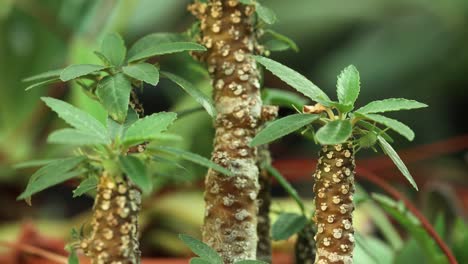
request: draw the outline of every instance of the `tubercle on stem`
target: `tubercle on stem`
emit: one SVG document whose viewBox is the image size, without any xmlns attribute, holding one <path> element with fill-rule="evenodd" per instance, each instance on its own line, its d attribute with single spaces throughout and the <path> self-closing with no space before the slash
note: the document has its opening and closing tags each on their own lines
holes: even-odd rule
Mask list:
<svg viewBox="0 0 468 264">
<path fill-rule="evenodd" d="M 212 160 L 220 165 L 228 168 L 234 173 L 234 177 L 226 177 L 214 171 L 210 170 L 205 180 L 205 220 L 202 230 L 203 240 L 220 254 L 224 262 L 228 264 L 241 260 L 256 259 L 257 243 L 257 221 L 258 205 L 257 198 L 259 190 L 257 159 L 257 149 L 249 146 L 250 141 L 256 134 L 262 123 L 262 114 L 268 113 L 262 110 L 262 103 L 260 93 L 260 74 L 255 61 L 251 56 L 260 50 L 256 40 L 256 34 L 254 18 L 255 6 L 245 5 L 236 0 L 210 0 L 206 3 L 197 2 L 189 6 L 189 10 L 200 20 L 201 34 L 197 40 L 207 48 L 207 52 L 194 54 L 197 58 L 205 62 L 213 82 L 213 96 L 218 114 L 214 124 L 216 130 Z"/>
<path fill-rule="evenodd" d="M 91 234 L 80 242 L 80 247 L 87 256 L 91 258 L 91 263 L 95 264 L 106 263 L 112 263 L 135 264 L 140 263 L 140 255 L 138 237 L 138 214 L 140 210 L 141 200 L 141 192 L 127 180 L 119 181 L 104 173 L 100 178 L 97 190 L 91 223 Z"/>
<path fill-rule="evenodd" d="M 318 163 L 314 176 L 315 182 L 314 186 L 316 211 L 315 216 L 315 221 L 317 225 L 316 244 L 317 249 L 316 264 L 336 263 L 339 264 L 353 264 L 354 232 L 352 214 L 354 210 L 353 200 L 354 188 L 354 177 L 355 171 L 354 150 L 351 142 L 346 143 L 330 146 L 322 146 Z"/>
</svg>

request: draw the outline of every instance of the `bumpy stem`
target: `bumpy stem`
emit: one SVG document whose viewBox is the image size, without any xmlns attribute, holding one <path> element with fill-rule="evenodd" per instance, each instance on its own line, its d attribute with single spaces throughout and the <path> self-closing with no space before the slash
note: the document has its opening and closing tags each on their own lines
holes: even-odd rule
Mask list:
<svg viewBox="0 0 468 264">
<path fill-rule="evenodd" d="M 254 137 L 261 122 L 262 105 L 259 88 L 260 88 L 259 73 L 255 61 L 249 55 L 253 54 L 256 44 L 253 23 L 254 7 L 241 4 L 236 0 L 209 0 L 208 3 L 197 2 L 188 8 L 199 18 L 201 30 L 200 42 L 209 50 L 200 58 L 208 63 L 208 69 L 213 80 L 214 90 L 213 95 L 218 114 L 215 121 L 215 127 L 216 131 L 212 156 L 213 161 L 229 169 L 235 174 L 232 178 L 210 170 L 205 181 L 205 200 L 206 204 L 204 224 L 202 231 L 204 241 L 220 253 L 225 263 L 229 264 L 240 260 L 256 258 L 257 244 L 257 214 L 258 208 L 256 199 L 259 191 L 257 159 L 257 150 L 248 146 L 249 142 Z"/>
<path fill-rule="evenodd" d="M 260 173 L 259 177 L 260 189 L 258 197 L 259 209 L 257 218 L 258 218 L 257 234 L 258 238 L 257 251 L 257 259 L 270 263 L 272 259 L 272 254 L 270 234 L 270 220 L 269 216 L 271 201 L 271 177 L 269 173 L 266 169 L 262 168 L 264 164 L 271 164 L 271 158 L 270 153 L 268 150 L 268 146 L 265 145 L 258 148 L 259 155 L 259 163 Z"/>
<path fill-rule="evenodd" d="M 104 174 L 100 179 L 97 190 L 91 224 L 92 229 L 89 237 L 83 239 L 80 245 L 86 255 L 91 258 L 91 263 L 96 264 L 114 263 L 129 264 L 135 264 L 140 263 L 140 255 L 138 237 L 138 222 L 137 220 L 141 202 L 141 192 L 128 181 L 123 181 L 117 182 L 110 176 Z"/>
<path fill-rule="evenodd" d="M 313 264 L 315 261 L 316 252 L 314 236 L 315 236 L 314 223 L 310 222 L 298 233 L 298 237 L 295 246 L 295 264 Z"/>
<path fill-rule="evenodd" d="M 315 217 L 317 228 L 316 240 L 317 254 L 315 262 L 317 264 L 335 263 L 340 264 L 353 264 L 354 234 L 352 215 L 354 208 L 353 202 L 354 186 L 354 171 L 355 167 L 354 156 L 354 151 L 351 141 L 347 143 L 331 146 L 323 146 L 321 151 L 316 171 L 314 175 L 315 179 L 314 191 L 316 195 L 315 201 L 316 209 Z"/>
</svg>

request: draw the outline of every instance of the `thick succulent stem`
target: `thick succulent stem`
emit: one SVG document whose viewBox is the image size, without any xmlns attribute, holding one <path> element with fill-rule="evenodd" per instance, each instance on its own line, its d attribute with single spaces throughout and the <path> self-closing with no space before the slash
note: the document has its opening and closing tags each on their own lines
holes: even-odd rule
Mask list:
<svg viewBox="0 0 468 264">
<path fill-rule="evenodd" d="M 253 23 L 254 7 L 241 4 L 236 0 L 209 0 L 208 3 L 197 2 L 188 8 L 199 18 L 201 30 L 200 42 L 209 50 L 200 58 L 206 62 L 214 84 L 213 96 L 218 114 L 215 121 L 215 127 L 216 131 L 212 156 L 213 161 L 231 170 L 235 176 L 229 177 L 210 170 L 205 181 L 205 200 L 206 204 L 204 224 L 202 230 L 203 240 L 221 254 L 225 263 L 229 264 L 239 260 L 256 259 L 257 243 L 257 196 L 259 191 L 257 159 L 257 150 L 248 145 L 256 133 L 261 121 L 262 104 L 260 94 L 260 75 L 255 62 L 249 55 L 253 54 L 256 44 Z"/>
<path fill-rule="evenodd" d="M 298 234 L 297 240 L 295 244 L 295 264 L 313 264 L 315 261 L 316 251 L 314 238 L 316 233 L 314 227 L 314 223 L 310 221 L 306 225 Z"/>
<path fill-rule="evenodd" d="M 97 189 L 91 224 L 92 229 L 90 235 L 86 238 L 82 240 L 80 245 L 86 255 L 91 258 L 91 263 L 96 264 L 112 263 L 133 264 L 140 263 L 140 255 L 138 237 L 138 222 L 137 220 L 141 202 L 141 192 L 128 181 L 117 181 L 108 175 L 104 174 L 100 179 Z"/>
<path fill-rule="evenodd" d="M 355 167 L 354 154 L 354 150 L 350 141 L 346 143 L 332 146 L 322 146 L 316 171 L 314 175 L 315 179 L 314 191 L 316 196 L 315 199 L 316 211 L 315 215 L 317 227 L 316 241 L 317 253 L 315 263 L 320 264 L 330 263 L 347 264 L 353 264 L 354 234 L 352 214 L 354 210 L 353 199 L 354 189 L 354 171 Z"/>
<path fill-rule="evenodd" d="M 259 160 L 258 165 L 260 169 L 260 173 L 259 178 L 260 189 L 258 197 L 259 209 L 257 218 L 258 218 L 257 234 L 258 238 L 257 251 L 257 259 L 270 263 L 271 263 L 272 259 L 272 254 L 270 234 L 270 219 L 269 217 L 271 201 L 271 176 L 267 170 L 264 167 L 266 164 L 271 165 L 271 158 L 269 150 L 267 145 L 263 145 L 258 148 L 258 158 Z"/>
</svg>

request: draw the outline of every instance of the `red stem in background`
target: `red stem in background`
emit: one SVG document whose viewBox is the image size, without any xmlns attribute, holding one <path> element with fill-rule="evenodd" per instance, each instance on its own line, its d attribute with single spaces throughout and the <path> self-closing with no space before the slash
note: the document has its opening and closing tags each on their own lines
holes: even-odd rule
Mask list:
<svg viewBox="0 0 468 264">
<path fill-rule="evenodd" d="M 401 200 L 412 214 L 420 221 L 421 225 L 426 231 L 436 242 L 443 252 L 447 257 L 451 264 L 456 264 L 458 263 L 455 257 L 448 246 L 443 240 L 437 233 L 430 223 L 422 213 L 413 205 L 411 201 L 391 185 L 373 173 L 365 169 L 357 168 L 356 170 L 358 176 L 371 182 L 383 190 L 396 200 Z"/>
<path fill-rule="evenodd" d="M 57 263 L 61 263 L 65 264 L 69 262 L 68 261 L 66 257 L 60 255 L 40 248 L 26 244 L 12 243 L 1 241 L 0 242 L 0 246 L 16 249 L 20 250 L 33 255 L 39 256 L 45 259 L 47 259 L 53 261 Z"/>
</svg>

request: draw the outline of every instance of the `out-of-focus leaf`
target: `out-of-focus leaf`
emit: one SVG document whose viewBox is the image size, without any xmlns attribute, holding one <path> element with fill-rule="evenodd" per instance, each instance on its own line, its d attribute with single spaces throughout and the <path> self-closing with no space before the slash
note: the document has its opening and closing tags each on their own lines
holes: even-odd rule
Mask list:
<svg viewBox="0 0 468 264">
<path fill-rule="evenodd" d="M 320 115 L 306 114 L 295 114 L 274 121 L 270 123 L 251 140 L 250 146 L 254 147 L 268 143 L 280 138 L 293 132 L 319 119 Z"/>
<path fill-rule="evenodd" d="M 113 65 L 117 67 L 122 65 L 125 59 L 126 53 L 126 49 L 125 44 L 123 38 L 118 34 L 116 33 L 106 34 L 102 42 L 101 48 L 101 52 L 112 64 Z"/>
<path fill-rule="evenodd" d="M 167 33 L 155 33 L 144 36 L 140 39 L 134 43 L 128 52 L 127 57 L 130 58 L 135 56 L 135 55 L 160 44 L 164 43 L 179 42 L 187 41 L 188 39 L 184 38 L 183 34 Z"/>
<path fill-rule="evenodd" d="M 48 142 L 53 143 L 59 144 L 78 145 L 87 145 L 106 144 L 110 144 L 110 140 L 107 138 L 103 139 L 87 131 L 83 131 L 76 129 L 65 128 L 65 129 L 58 130 L 51 133 L 48 137 Z"/>
<path fill-rule="evenodd" d="M 131 57 L 129 57 L 128 62 L 132 62 L 145 59 L 156 56 L 169 54 L 187 51 L 206 51 L 205 47 L 199 44 L 190 42 L 174 42 L 170 43 L 162 43 L 155 46 L 150 47 L 139 52 L 135 54 Z"/>
<path fill-rule="evenodd" d="M 378 123 L 388 127 L 406 138 L 410 141 L 414 140 L 415 135 L 413 131 L 408 126 L 397 120 L 380 115 L 376 114 L 367 114 L 355 113 L 357 117 L 362 117 L 369 120 L 374 121 Z"/>
<path fill-rule="evenodd" d="M 25 91 L 28 91 L 35 88 L 40 87 L 47 86 L 47 85 L 55 83 L 60 82 L 60 80 L 56 78 L 57 79 L 52 79 L 43 81 L 30 85 L 25 88 Z"/>
<path fill-rule="evenodd" d="M 303 229 L 306 224 L 308 220 L 304 215 L 292 213 L 281 213 L 272 227 L 272 238 L 275 240 L 285 240 L 298 232 Z"/>
<path fill-rule="evenodd" d="M 97 188 L 98 180 L 96 177 L 92 176 L 90 176 L 81 182 L 79 186 L 74 190 L 73 191 L 73 198 L 78 197 L 88 192 Z"/>
<path fill-rule="evenodd" d="M 138 158 L 129 154 L 128 156 L 120 156 L 119 159 L 121 167 L 124 172 L 130 179 L 134 183 L 140 188 L 142 189 L 144 194 L 149 194 L 152 189 L 152 182 L 148 174 L 144 163 Z"/>
<path fill-rule="evenodd" d="M 213 264 L 222 264 L 223 262 L 221 258 L 218 254 L 217 252 L 201 241 L 198 240 L 190 236 L 184 234 L 180 234 L 179 237 L 192 251 L 194 253 L 204 259 L 208 261 L 208 263 Z"/>
<path fill-rule="evenodd" d="M 64 82 L 65 82 L 84 76 L 100 71 L 107 68 L 106 66 L 97 65 L 91 64 L 78 64 L 74 65 L 71 65 L 66 68 L 62 71 L 60 75 L 60 79 Z"/>
<path fill-rule="evenodd" d="M 26 78 L 21 81 L 25 82 L 40 81 L 44 80 L 53 79 L 59 79 L 60 75 L 60 73 L 64 70 L 62 69 L 55 69 L 57 70 L 53 70 L 45 72 L 32 76 Z"/>
<path fill-rule="evenodd" d="M 269 172 L 287 192 L 296 202 L 303 213 L 305 210 L 305 208 L 303 203 L 299 195 L 292 185 L 288 182 L 280 172 L 273 167 L 274 166 L 269 165 L 264 168 Z"/>
<path fill-rule="evenodd" d="M 262 98 L 264 105 L 274 105 L 291 108 L 295 107 L 301 109 L 306 103 L 307 105 L 308 100 L 295 93 L 287 91 L 277 89 L 269 88 L 265 88 L 262 93 Z"/>
<path fill-rule="evenodd" d="M 285 45 L 289 48 L 298 53 L 299 49 L 297 45 L 293 40 L 286 36 L 273 30 L 269 29 L 268 29 L 264 31 L 266 34 L 270 34 L 274 39 Z"/>
</svg>

